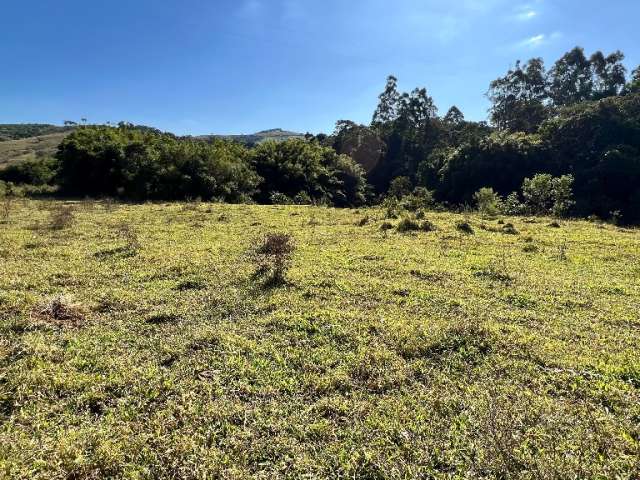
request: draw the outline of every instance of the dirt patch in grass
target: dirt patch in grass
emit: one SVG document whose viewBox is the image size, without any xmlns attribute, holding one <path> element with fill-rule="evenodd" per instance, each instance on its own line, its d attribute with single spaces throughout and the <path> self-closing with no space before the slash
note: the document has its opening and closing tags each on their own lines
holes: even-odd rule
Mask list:
<svg viewBox="0 0 640 480">
<path fill-rule="evenodd" d="M 59 327 L 64 327 L 75 328 L 79 327 L 85 323 L 87 319 L 84 309 L 78 304 L 73 303 L 68 299 L 64 297 L 56 297 L 46 303 L 35 308 L 31 312 L 31 319 L 34 323 L 42 325 L 51 325 Z"/>
</svg>

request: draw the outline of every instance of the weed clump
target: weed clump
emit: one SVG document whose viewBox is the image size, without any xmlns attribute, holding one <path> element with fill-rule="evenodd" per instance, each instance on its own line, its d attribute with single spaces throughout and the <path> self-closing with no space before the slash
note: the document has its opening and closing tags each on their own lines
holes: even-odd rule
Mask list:
<svg viewBox="0 0 640 480">
<path fill-rule="evenodd" d="M 134 255 L 138 253 L 141 248 L 141 244 L 135 231 L 128 223 L 123 223 L 118 226 L 117 230 L 119 237 L 125 242 L 124 248 L 129 254 Z"/>
<path fill-rule="evenodd" d="M 380 227 L 380 229 L 384 232 L 385 232 L 394 228 L 393 226 L 394 225 L 389 222 L 383 222 Z"/>
<path fill-rule="evenodd" d="M 82 309 L 79 305 L 73 303 L 64 297 L 59 296 L 54 298 L 45 304 L 33 310 L 31 316 L 37 323 L 50 324 L 61 327 L 67 326 L 76 327 L 82 324 L 87 319 Z"/>
<path fill-rule="evenodd" d="M 251 256 L 256 267 L 253 276 L 254 279 L 262 279 L 265 286 L 276 286 L 286 283 L 286 276 L 291 264 L 291 260 L 295 247 L 293 238 L 290 234 L 280 233 L 272 233 L 266 235 L 252 252 Z"/>
<path fill-rule="evenodd" d="M 71 207 L 61 207 L 51 211 L 50 216 L 49 222 L 51 230 L 60 231 L 69 228 L 73 223 L 75 218 Z"/>
<path fill-rule="evenodd" d="M 370 219 L 367 215 L 357 222 L 357 226 L 362 227 L 366 226 L 369 223 Z"/>
<path fill-rule="evenodd" d="M 424 232 L 432 232 L 437 230 L 437 228 L 435 224 L 428 220 L 424 220 L 424 221 L 420 223 L 420 225 L 419 229 Z"/>
<path fill-rule="evenodd" d="M 398 232 L 404 233 L 414 231 L 420 230 L 420 226 L 417 221 L 408 217 L 404 217 L 398 224 L 396 228 Z"/>
<path fill-rule="evenodd" d="M 456 223 L 456 229 L 461 232 L 467 234 L 471 235 L 475 233 L 472 227 L 469 222 L 465 221 L 460 221 Z"/>
<path fill-rule="evenodd" d="M 518 231 L 512 223 L 508 223 L 503 225 L 502 230 L 503 233 L 511 235 L 518 235 L 519 233 Z"/>
</svg>

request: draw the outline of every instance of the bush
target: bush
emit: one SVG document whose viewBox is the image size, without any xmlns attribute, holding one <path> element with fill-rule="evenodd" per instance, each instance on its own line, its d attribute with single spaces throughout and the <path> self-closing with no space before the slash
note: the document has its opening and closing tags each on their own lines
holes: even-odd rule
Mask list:
<svg viewBox="0 0 640 480">
<path fill-rule="evenodd" d="M 272 192 L 269 197 L 270 203 L 274 205 L 289 205 L 293 204 L 293 201 L 286 195 L 282 193 L 278 192 Z"/>
<path fill-rule="evenodd" d="M 394 197 L 388 197 L 383 200 L 382 206 L 385 210 L 385 218 L 391 219 L 395 219 L 399 217 L 401 211 L 401 207 L 398 200 Z"/>
<path fill-rule="evenodd" d="M 458 221 L 456 224 L 456 229 L 461 232 L 467 234 L 474 234 L 474 231 L 472 227 L 469 222 L 465 221 Z"/>
<path fill-rule="evenodd" d="M 310 197 L 306 192 L 302 191 L 301 191 L 294 197 L 293 202 L 297 205 L 309 205 L 313 202 L 312 201 Z"/>
<path fill-rule="evenodd" d="M 525 206 L 521 203 L 520 198 L 518 192 L 512 192 L 504 199 L 501 205 L 501 210 L 503 214 L 508 215 L 522 215 L 525 211 Z"/>
<path fill-rule="evenodd" d="M 57 172 L 59 163 L 55 158 L 42 158 L 33 160 L 26 160 L 6 167 L 0 171 L 0 180 L 17 184 L 25 184 L 37 186 L 48 185 L 52 183 Z"/>
<path fill-rule="evenodd" d="M 402 232 L 403 233 L 412 231 L 416 231 L 420 230 L 420 226 L 417 221 L 408 217 L 404 217 L 398 224 L 396 228 L 398 232 Z"/>
<path fill-rule="evenodd" d="M 298 139 L 283 141 L 269 141 L 259 144 L 251 153 L 251 163 L 261 180 L 256 198 L 259 202 L 265 203 L 269 200 L 270 192 L 278 191 L 290 198 L 304 193 L 313 203 L 323 200 L 337 207 L 358 206 L 365 203 L 367 187 L 364 171 L 350 157 L 339 155 L 331 148 L 322 146 L 317 143 Z"/>
<path fill-rule="evenodd" d="M 401 176 L 403 177 L 397 177 L 392 180 L 389 187 L 387 196 L 398 199 L 401 199 L 411 193 L 412 187 L 413 187 L 410 179 L 407 177 Z"/>
<path fill-rule="evenodd" d="M 477 207 L 480 212 L 489 215 L 497 215 L 501 209 L 501 204 L 502 202 L 500 197 L 491 187 L 485 187 L 480 189 L 474 194 L 473 199 Z"/>
<path fill-rule="evenodd" d="M 253 275 L 254 279 L 262 279 L 265 286 L 276 286 L 286 283 L 286 275 L 290 267 L 292 255 L 295 249 L 295 244 L 291 235 L 282 233 L 273 233 L 266 235 L 252 252 L 252 257 L 256 267 Z"/>
<path fill-rule="evenodd" d="M 566 216 L 574 204 L 572 197 L 573 176 L 569 175 L 565 175 L 557 178 L 549 174 L 537 174 L 531 179 L 527 178 L 524 180 L 522 188 L 523 195 L 527 209 L 534 214 L 553 214 L 557 216 Z"/>
<path fill-rule="evenodd" d="M 412 193 L 403 197 L 401 203 L 402 207 L 409 211 L 415 212 L 419 210 L 431 208 L 435 204 L 432 192 L 423 187 L 417 187 Z"/>
</svg>

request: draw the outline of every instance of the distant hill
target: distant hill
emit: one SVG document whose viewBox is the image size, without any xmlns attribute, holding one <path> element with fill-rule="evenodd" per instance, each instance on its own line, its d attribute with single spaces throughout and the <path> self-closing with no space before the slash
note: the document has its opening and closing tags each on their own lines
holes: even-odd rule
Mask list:
<svg viewBox="0 0 640 480">
<path fill-rule="evenodd" d="M 32 137 L 48 135 L 58 133 L 69 132 L 74 127 L 65 127 L 48 124 L 0 124 L 0 142 L 24 139 Z"/>
<path fill-rule="evenodd" d="M 283 130 L 279 128 L 261 131 L 253 134 L 239 135 L 208 135 L 195 137 L 204 140 L 209 140 L 215 138 L 221 138 L 238 142 L 247 145 L 255 145 L 268 140 L 272 140 L 281 141 L 293 138 L 304 138 L 305 135 L 300 133 Z"/>
<path fill-rule="evenodd" d="M 9 164 L 45 156 L 51 156 L 55 154 L 60 143 L 73 129 L 73 127 L 61 127 L 43 124 L 0 124 L 0 169 Z M 253 146 L 268 140 L 282 141 L 293 138 L 304 138 L 304 134 L 278 129 L 271 129 L 247 135 L 208 135 L 193 137 L 199 140 L 208 141 L 215 138 L 222 138 L 239 142 L 248 146 Z"/>
<path fill-rule="evenodd" d="M 55 154 L 58 146 L 61 142 L 70 132 L 70 130 L 49 134 L 14 140 L 10 140 L 0 141 L 0 168 L 10 164 L 30 159 L 47 156 L 51 156 Z"/>
</svg>

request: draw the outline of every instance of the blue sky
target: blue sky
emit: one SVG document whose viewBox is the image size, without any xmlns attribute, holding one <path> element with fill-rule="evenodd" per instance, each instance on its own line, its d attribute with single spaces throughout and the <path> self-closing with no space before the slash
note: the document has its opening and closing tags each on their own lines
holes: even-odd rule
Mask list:
<svg viewBox="0 0 640 480">
<path fill-rule="evenodd" d="M 640 65 L 640 0 L 597 0 L 460 0 L 178 0 L 23 0 L 4 2 L 0 19 L 0 123 L 31 122 L 61 123 L 64 119 L 79 120 L 82 116 L 95 123 L 124 120 L 150 125 L 180 134 L 243 133 L 278 127 L 304 132 L 330 132 L 338 118 L 368 123 L 388 74 L 396 75 L 403 90 L 425 85 L 443 114 L 453 104 L 458 105 L 469 119 L 485 120 L 488 104 L 484 96 L 490 81 L 503 73 L 517 60 L 541 55 L 549 64 L 575 45 L 585 46 L 586 52 L 623 50 L 628 68 Z"/>
</svg>

